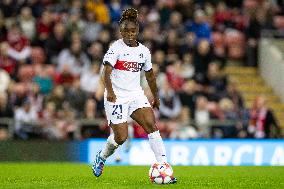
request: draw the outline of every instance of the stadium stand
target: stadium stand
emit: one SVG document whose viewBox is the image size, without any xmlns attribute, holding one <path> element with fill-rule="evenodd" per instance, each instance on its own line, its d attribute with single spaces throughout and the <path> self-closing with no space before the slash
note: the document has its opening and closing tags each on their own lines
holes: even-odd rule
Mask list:
<svg viewBox="0 0 284 189">
<path fill-rule="evenodd" d="M 137 8 L 139 12 L 140 32 L 140 41 L 151 50 L 153 66 L 160 90 L 161 106 L 160 111 L 155 111 L 162 137 L 183 139 L 198 138 L 275 138 L 282 137 L 279 127 L 284 131 L 284 106 L 279 97 L 274 94 L 272 88 L 265 83 L 259 72 L 258 48 L 262 29 L 269 29 L 279 32 L 278 39 L 284 36 L 284 8 L 283 1 L 261 0 L 213 1 L 205 0 L 147 0 L 143 1 L 129 0 L 101 0 L 97 1 L 85 0 L 41 0 L 27 1 L 5 0 L 0 3 L 0 140 L 41 138 L 49 140 L 80 140 L 92 137 L 100 138 L 108 136 L 109 131 L 104 116 L 102 88 L 99 79 L 99 72 L 103 56 L 111 42 L 120 37 L 118 25 L 118 20 L 123 9 L 130 6 Z M 131 123 L 134 129 L 134 137 L 143 138 L 147 136 L 136 123 Z M 150 93 L 142 77 L 142 82 L 150 100 Z"/>
</svg>

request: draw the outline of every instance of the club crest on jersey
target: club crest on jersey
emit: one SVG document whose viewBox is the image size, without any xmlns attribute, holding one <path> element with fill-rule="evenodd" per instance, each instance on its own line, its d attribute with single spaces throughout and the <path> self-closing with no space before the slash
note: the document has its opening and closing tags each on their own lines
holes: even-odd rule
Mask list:
<svg viewBox="0 0 284 189">
<path fill-rule="evenodd" d="M 114 51 L 110 50 L 111 51 L 108 51 L 106 55 L 114 55 Z"/>
</svg>

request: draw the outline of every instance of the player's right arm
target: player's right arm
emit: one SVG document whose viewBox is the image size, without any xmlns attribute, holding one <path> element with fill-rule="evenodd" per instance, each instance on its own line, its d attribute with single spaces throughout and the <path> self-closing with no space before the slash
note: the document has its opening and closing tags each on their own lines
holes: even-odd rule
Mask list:
<svg viewBox="0 0 284 189">
<path fill-rule="evenodd" d="M 107 91 L 107 101 L 111 102 L 115 102 L 116 100 L 116 96 L 113 90 L 112 85 L 111 78 L 110 78 L 112 71 L 113 68 L 109 62 L 104 62 L 103 79 L 105 87 Z"/>
<path fill-rule="evenodd" d="M 107 91 L 107 101 L 112 102 L 114 103 L 116 100 L 116 96 L 113 89 L 111 79 L 111 74 L 116 63 L 118 58 L 118 53 L 119 47 L 116 45 L 118 44 L 112 44 L 105 55 L 103 60 L 104 68 L 102 76 L 102 79 L 104 83 L 105 87 Z"/>
</svg>

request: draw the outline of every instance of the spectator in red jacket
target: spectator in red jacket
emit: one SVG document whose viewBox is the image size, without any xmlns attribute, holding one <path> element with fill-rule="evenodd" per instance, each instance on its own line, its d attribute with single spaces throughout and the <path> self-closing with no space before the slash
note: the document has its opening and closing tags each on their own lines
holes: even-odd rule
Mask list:
<svg viewBox="0 0 284 189">
<path fill-rule="evenodd" d="M 267 106 L 267 100 L 265 96 L 261 95 L 257 96 L 250 110 L 250 119 L 248 128 L 248 132 L 252 138 L 272 138 L 280 136 L 280 129 L 277 122 L 276 121 L 273 112 Z"/>
<path fill-rule="evenodd" d="M 24 36 L 19 26 L 20 25 L 14 24 L 9 28 L 7 35 L 6 40 L 9 46 L 8 50 L 7 51 L 8 56 L 15 61 L 22 63 L 26 62 L 29 57 L 30 57 L 31 53 L 30 43 L 28 39 Z"/>
<path fill-rule="evenodd" d="M 38 45 L 44 45 L 47 39 L 51 33 L 53 28 L 53 20 L 52 15 L 50 11 L 47 10 L 43 12 L 40 19 L 38 21 L 36 26 L 38 39 L 37 40 Z"/>
</svg>

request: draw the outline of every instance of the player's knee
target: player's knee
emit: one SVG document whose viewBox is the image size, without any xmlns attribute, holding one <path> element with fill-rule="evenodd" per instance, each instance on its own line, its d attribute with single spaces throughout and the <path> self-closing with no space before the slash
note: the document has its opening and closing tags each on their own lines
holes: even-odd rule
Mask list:
<svg viewBox="0 0 284 189">
<path fill-rule="evenodd" d="M 147 129 L 146 130 L 147 134 L 153 133 L 153 132 L 157 131 L 157 126 L 156 128 L 155 120 L 153 120 L 149 119 L 145 121 L 145 125 Z"/>
<path fill-rule="evenodd" d="M 115 136 L 115 141 L 118 145 L 122 145 L 127 139 L 127 135 L 123 136 Z"/>
</svg>

